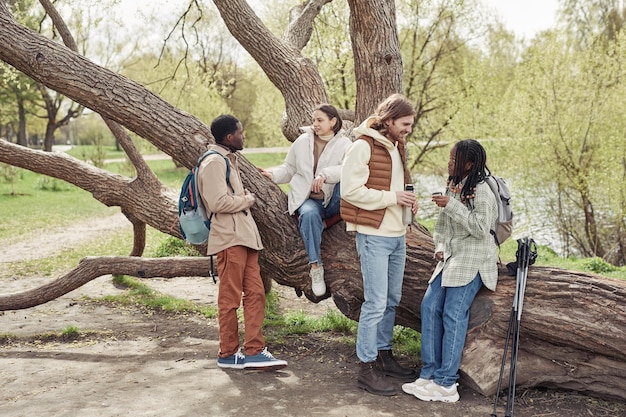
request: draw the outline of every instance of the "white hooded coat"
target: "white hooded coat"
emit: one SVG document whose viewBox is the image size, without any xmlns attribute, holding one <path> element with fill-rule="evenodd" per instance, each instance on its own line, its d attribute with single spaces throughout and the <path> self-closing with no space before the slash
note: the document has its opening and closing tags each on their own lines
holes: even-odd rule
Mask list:
<svg viewBox="0 0 626 417">
<path fill-rule="evenodd" d="M 309 197 L 313 181 L 319 174 L 326 179 L 322 188 L 324 195 L 324 207 L 327 206 L 336 184 L 340 182 L 342 161 L 346 150 L 352 144 L 351 140 L 344 135 L 345 131 L 341 130 L 329 140 L 319 158 L 316 171 L 313 173 L 314 157 L 314 133 L 311 126 L 300 128 L 304 133 L 296 139 L 290 148 L 283 164 L 271 171 L 273 182 L 279 184 L 290 183 L 290 189 L 288 195 L 288 208 L 289 214 L 293 214 Z"/>
</svg>

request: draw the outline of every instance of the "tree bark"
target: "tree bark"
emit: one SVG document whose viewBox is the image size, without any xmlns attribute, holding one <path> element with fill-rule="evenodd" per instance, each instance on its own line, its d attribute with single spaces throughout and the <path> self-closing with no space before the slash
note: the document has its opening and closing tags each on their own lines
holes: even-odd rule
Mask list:
<svg viewBox="0 0 626 417">
<path fill-rule="evenodd" d="M 372 1 L 368 0 L 347 0 L 351 11 L 350 18 L 350 29 L 355 66 L 355 76 L 357 88 L 356 111 L 355 120 L 356 124 L 372 114 L 381 99 L 395 93 L 402 93 L 402 59 L 397 32 L 395 0 Z"/>
<path fill-rule="evenodd" d="M 519 386 L 545 386 L 573 389 L 604 398 L 626 399 L 626 282 L 555 269 L 531 267 L 522 318 L 518 379 Z M 211 137 L 208 127 L 192 116 L 173 107 L 135 82 L 98 66 L 69 50 L 17 24 L 11 17 L 4 2 L 0 2 L 0 58 L 32 78 L 68 97 L 137 133 L 187 167 L 192 167 Z M 66 155 L 36 151 L 0 140 L 0 161 L 64 180 L 91 192 L 95 198 L 109 206 L 118 205 L 138 229 L 146 224 L 180 238 L 176 220 L 177 192 L 166 187 L 146 173 L 131 179 L 90 166 Z M 259 175 L 255 167 L 242 157 L 240 165 L 245 186 L 257 196 L 257 203 L 251 208 L 266 246 L 259 259 L 263 276 L 302 291 L 313 301 L 319 301 L 311 292 L 305 252 L 295 219 L 287 214 L 287 198 L 280 188 Z M 496 293 L 481 291 L 472 307 L 470 325 L 461 370 L 465 382 L 484 395 L 494 394 L 515 285 L 514 280 L 503 276 Z M 141 277 L 160 276 L 205 276 L 208 272 L 205 258 L 169 259 L 120 258 L 85 259 L 75 270 L 42 288 L 0 297 L 0 310 L 27 308 L 60 296 L 101 275 L 119 273 Z M 290 100 L 287 106 L 297 107 L 296 98 L 305 100 L 297 114 L 305 114 L 315 95 L 306 93 L 321 88 L 312 66 L 304 62 L 300 70 L 298 54 L 289 48 L 279 55 L 280 42 L 257 28 L 261 25 L 241 0 L 217 1 L 225 19 L 244 18 L 239 22 L 241 42 L 268 41 L 267 47 L 276 64 L 281 58 L 287 63 L 268 70 Z M 345 231 L 345 225 L 341 222 L 324 232 L 322 247 L 328 289 L 340 311 L 350 318 L 358 319 L 362 298 L 362 280 L 353 235 Z M 432 237 L 421 226 L 413 225 L 407 235 L 407 259 L 402 301 L 397 310 L 396 323 L 420 330 L 420 304 L 434 266 Z M 357 38 L 354 47 L 365 48 L 378 38 L 377 28 L 395 21 L 392 2 L 387 0 L 379 4 L 381 10 L 363 10 L 371 3 L 364 0 L 350 0 L 354 30 L 362 37 L 367 33 L 373 39 Z M 377 68 L 383 64 L 384 70 L 366 76 L 374 86 L 393 93 L 400 84 L 396 72 L 399 64 L 393 42 L 376 50 L 370 65 Z M 360 84 L 365 91 L 380 99 L 380 91 Z M 143 243 L 137 242 L 132 254 L 139 254 Z M 395 27 L 379 33 L 394 34 Z M 370 111 L 361 106 L 361 117 Z M 228 7 L 239 13 L 229 14 Z"/>
</svg>

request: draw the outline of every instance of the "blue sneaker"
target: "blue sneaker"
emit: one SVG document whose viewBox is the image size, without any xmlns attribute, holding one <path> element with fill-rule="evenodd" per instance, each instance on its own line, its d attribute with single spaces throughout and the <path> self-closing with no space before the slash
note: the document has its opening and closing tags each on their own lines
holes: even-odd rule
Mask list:
<svg viewBox="0 0 626 417">
<path fill-rule="evenodd" d="M 267 350 L 266 346 L 261 352 L 255 355 L 246 355 L 245 360 L 244 369 L 261 370 L 278 370 L 287 367 L 287 362 L 283 360 L 278 360 Z"/>
<path fill-rule="evenodd" d="M 239 350 L 234 354 L 224 358 L 218 356 L 217 363 L 218 367 L 222 368 L 239 369 L 243 369 L 245 366 L 245 357 Z"/>
</svg>

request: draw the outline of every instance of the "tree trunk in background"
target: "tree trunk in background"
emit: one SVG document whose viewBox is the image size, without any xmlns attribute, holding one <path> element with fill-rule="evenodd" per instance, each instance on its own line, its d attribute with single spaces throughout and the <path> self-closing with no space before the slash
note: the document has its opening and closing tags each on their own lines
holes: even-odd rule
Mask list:
<svg viewBox="0 0 626 417">
<path fill-rule="evenodd" d="M 18 107 L 18 123 L 17 140 L 17 144 L 24 146 L 28 146 L 28 143 L 26 133 L 26 112 L 24 106 L 24 101 L 22 97 L 17 93 L 16 96 Z"/>
<path fill-rule="evenodd" d="M 579 390 L 598 397 L 626 399 L 626 282 L 550 268 L 531 267 L 523 309 L 517 382 L 521 387 L 544 386 Z M 4 2 L 0 2 L 0 58 L 37 81 L 137 133 L 184 166 L 192 167 L 211 137 L 208 127 L 192 116 L 175 108 L 137 83 L 96 65 L 66 48 L 19 25 L 11 17 Z M 0 141 L 0 161 L 67 181 L 93 194 L 94 198 L 109 206 L 119 206 L 128 217 L 180 238 L 176 220 L 178 193 L 145 176 L 131 179 L 96 168 L 63 154 L 47 153 Z M 241 169 L 244 185 L 258 197 L 252 210 L 265 244 L 260 260 L 263 277 L 302 291 L 312 300 L 317 301 L 310 289 L 308 264 L 296 220 L 286 214 L 288 200 L 280 188 L 261 176 L 255 167 L 242 157 Z M 352 29 L 355 33 L 353 48 L 360 50 L 357 59 L 359 89 L 357 119 L 365 117 L 387 93 L 401 91 L 401 63 L 396 42 L 385 38 L 395 36 L 393 1 L 378 2 L 350 0 Z M 497 293 L 482 290 L 472 306 L 469 332 L 461 367 L 464 381 L 482 394 L 491 395 L 495 390 L 515 286 L 514 279 L 502 275 Z M 243 44 L 248 36 L 267 40 L 264 51 L 257 51 L 257 58 L 268 63 L 283 59 L 287 63 L 269 74 L 287 99 L 287 114 L 300 123 L 305 114 L 308 119 L 312 103 L 323 98 L 320 78 L 311 63 L 298 61 L 298 53 L 284 48 L 277 39 L 262 38 L 268 34 L 254 31 L 259 19 L 249 14 L 242 0 L 216 1 L 225 20 L 232 18 L 227 6 L 232 7 L 240 19 L 238 38 Z M 106 261 L 90 261 L 77 267 L 78 274 L 72 272 L 43 288 L 16 295 L 0 296 L 0 310 L 10 310 L 37 303 L 51 295 L 57 297 L 84 283 L 85 279 L 118 271 L 144 278 L 159 276 L 207 275 L 206 263 L 170 259 L 167 268 L 152 260 L 129 257 L 108 265 Z M 362 296 L 362 279 L 353 235 L 346 232 L 344 223 L 340 222 L 324 232 L 322 248 L 328 286 L 340 311 L 352 319 L 358 319 Z M 397 323 L 420 330 L 420 304 L 434 266 L 432 237 L 421 226 L 413 225 L 407 236 L 407 262 L 402 301 L 397 311 Z"/>
<path fill-rule="evenodd" d="M 395 0 L 384 0 L 373 2 L 369 0 L 347 0 L 351 10 L 350 19 L 350 29 L 355 66 L 355 76 L 357 87 L 356 112 L 355 121 L 360 122 L 372 113 L 380 101 L 394 93 L 402 93 L 402 60 L 397 32 Z"/>
</svg>

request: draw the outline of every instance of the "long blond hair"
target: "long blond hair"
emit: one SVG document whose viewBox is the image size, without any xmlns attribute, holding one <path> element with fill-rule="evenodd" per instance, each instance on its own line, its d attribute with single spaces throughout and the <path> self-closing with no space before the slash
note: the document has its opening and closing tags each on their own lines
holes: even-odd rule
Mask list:
<svg viewBox="0 0 626 417">
<path fill-rule="evenodd" d="M 401 94 L 396 93 L 391 95 L 379 104 L 373 116 L 376 118 L 370 127 L 378 131 L 384 136 L 388 133 L 385 123 L 389 120 L 395 120 L 407 116 L 415 116 L 416 114 L 413 106 L 407 98 Z"/>
</svg>

